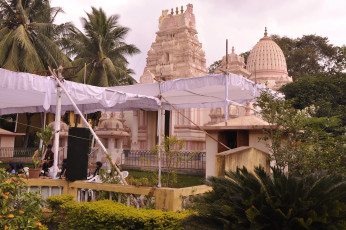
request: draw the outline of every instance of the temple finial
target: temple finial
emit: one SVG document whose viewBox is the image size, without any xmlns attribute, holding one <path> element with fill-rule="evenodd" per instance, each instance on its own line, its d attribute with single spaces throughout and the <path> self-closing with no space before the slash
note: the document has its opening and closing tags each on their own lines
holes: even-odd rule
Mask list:
<svg viewBox="0 0 346 230">
<path fill-rule="evenodd" d="M 184 13 L 183 6 L 181 6 L 181 13 Z"/>
<path fill-rule="evenodd" d="M 265 36 L 266 38 L 268 34 L 267 33 L 267 27 L 265 27 L 264 37 Z"/>
<path fill-rule="evenodd" d="M 234 50 L 234 46 L 232 46 L 232 53 L 234 53 L 235 49 Z"/>
<path fill-rule="evenodd" d="M 171 13 L 173 16 L 174 12 L 173 8 L 171 8 L 171 9 Z"/>
<path fill-rule="evenodd" d="M 179 14 L 179 11 L 177 6 L 176 9 L 176 15 Z"/>
</svg>

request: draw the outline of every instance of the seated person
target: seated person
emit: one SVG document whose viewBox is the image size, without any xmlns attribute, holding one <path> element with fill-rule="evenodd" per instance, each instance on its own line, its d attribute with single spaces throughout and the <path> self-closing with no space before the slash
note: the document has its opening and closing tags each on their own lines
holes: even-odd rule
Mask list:
<svg viewBox="0 0 346 230">
<path fill-rule="evenodd" d="M 6 168 L 6 172 L 9 174 L 14 175 L 16 174 L 15 168 L 15 164 L 11 163 L 9 163 Z"/>
<path fill-rule="evenodd" d="M 44 162 L 42 168 L 41 173 L 40 171 L 39 177 L 49 177 L 49 172 L 48 168 L 49 170 L 48 163 L 46 162 Z"/>
<path fill-rule="evenodd" d="M 102 172 L 102 168 L 101 170 L 102 166 L 102 162 L 98 161 L 97 163 L 96 161 L 96 168 L 94 172 L 93 177 L 97 176 L 98 175 Z"/>
<path fill-rule="evenodd" d="M 67 168 L 67 160 L 66 158 L 64 159 L 63 160 L 61 172 L 56 176 L 59 177 L 61 180 L 61 178 L 65 178 L 65 176 Z"/>
<path fill-rule="evenodd" d="M 87 176 L 87 178 L 91 178 L 89 177 L 92 176 L 91 169 L 91 165 L 92 167 L 91 162 L 88 162 Z"/>
<path fill-rule="evenodd" d="M 47 150 L 44 158 L 44 162 L 47 162 L 48 164 L 48 168 L 52 167 L 54 163 L 54 153 L 52 151 L 52 146 L 50 143 L 47 147 Z"/>
<path fill-rule="evenodd" d="M 26 176 L 23 165 L 21 164 L 17 164 L 16 169 L 17 173 L 16 171 L 16 175 L 21 176 Z"/>
</svg>

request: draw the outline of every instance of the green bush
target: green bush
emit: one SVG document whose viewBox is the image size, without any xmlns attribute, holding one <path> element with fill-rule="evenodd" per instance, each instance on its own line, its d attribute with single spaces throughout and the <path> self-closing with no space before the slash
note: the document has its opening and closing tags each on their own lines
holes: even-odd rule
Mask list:
<svg viewBox="0 0 346 230">
<path fill-rule="evenodd" d="M 104 201 L 88 202 L 82 202 L 78 203 L 72 202 L 67 202 L 61 206 L 65 213 L 65 222 L 62 227 L 65 229 L 108 229 L 181 229 L 180 224 L 181 220 L 188 216 L 189 212 L 185 211 L 181 212 L 164 212 L 160 210 L 153 210 L 137 209 L 132 207 L 128 207 L 123 204 L 120 204 L 110 200 L 102 200 Z"/>
<path fill-rule="evenodd" d="M 194 200 L 192 208 L 198 212 L 198 215 L 192 215 L 186 219 L 186 228 L 197 229 L 294 229 L 346 229 L 346 181 L 343 175 L 310 174 L 303 177 L 297 177 L 290 174 L 287 175 L 276 168 L 273 168 L 273 175 L 269 175 L 261 168 L 255 168 L 255 175 L 247 171 L 245 167 L 234 172 L 225 172 L 226 178 L 212 177 L 208 178 L 208 184 L 212 186 L 213 190 Z"/>
<path fill-rule="evenodd" d="M 73 202 L 73 197 L 72 195 L 62 194 L 64 195 L 51 196 L 46 199 L 46 203 L 47 202 L 49 208 L 53 210 L 59 210 L 61 205 L 66 203 L 69 202 Z"/>
</svg>

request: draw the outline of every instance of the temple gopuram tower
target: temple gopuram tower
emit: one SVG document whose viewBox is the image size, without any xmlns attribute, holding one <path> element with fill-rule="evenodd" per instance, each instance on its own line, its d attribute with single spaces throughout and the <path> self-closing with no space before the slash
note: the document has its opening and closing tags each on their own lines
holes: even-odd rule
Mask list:
<svg viewBox="0 0 346 230">
<path fill-rule="evenodd" d="M 148 52 L 147 61 L 143 74 L 140 78 L 140 83 L 151 83 L 159 81 L 163 81 L 172 80 L 180 78 L 188 78 L 201 76 L 207 74 L 205 53 L 202 49 L 202 45 L 198 40 L 194 13 L 192 4 L 188 4 L 185 11 L 183 7 L 169 10 L 163 10 L 159 20 L 159 29 L 156 33 L 156 38 Z M 161 116 L 163 121 L 161 133 L 162 136 L 170 136 L 175 135 L 180 139 L 185 140 L 184 150 L 201 151 L 205 149 L 205 134 L 199 130 L 187 119 L 175 111 L 164 111 Z M 143 149 L 152 150 L 157 141 L 157 111 L 144 111 L 140 110 L 133 112 L 132 125 L 132 137 L 131 150 Z M 192 108 L 181 110 L 181 112 L 190 119 L 201 125 L 205 123 L 200 109 Z"/>
<path fill-rule="evenodd" d="M 202 48 L 202 44 L 198 41 L 197 32 L 195 25 L 195 17 L 192 4 L 188 4 L 185 12 L 182 5 L 180 11 L 177 6 L 175 12 L 172 8 L 170 13 L 169 10 L 163 10 L 159 20 L 159 24 L 156 39 L 152 44 L 148 53 L 146 66 L 143 74 L 140 78 L 140 83 L 150 83 L 159 78 L 164 81 L 180 78 L 187 78 L 201 76 L 207 73 L 205 54 Z"/>
</svg>

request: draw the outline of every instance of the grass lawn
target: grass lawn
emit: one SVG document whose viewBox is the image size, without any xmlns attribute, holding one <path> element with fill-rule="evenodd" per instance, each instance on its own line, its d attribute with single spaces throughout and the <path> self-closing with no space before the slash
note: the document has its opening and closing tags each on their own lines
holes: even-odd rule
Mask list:
<svg viewBox="0 0 346 230">
<path fill-rule="evenodd" d="M 200 175 L 177 174 L 177 182 L 173 184 L 172 188 L 173 187 L 178 188 L 187 187 L 191 186 L 202 185 L 204 182 L 205 177 Z M 135 179 L 139 180 L 142 178 L 148 178 L 149 183 L 152 185 L 157 185 L 157 172 L 151 171 L 145 171 L 130 169 L 125 170 L 129 172 L 129 176 L 131 176 Z M 162 186 L 166 188 L 166 179 L 167 173 L 163 172 L 162 175 Z"/>
<path fill-rule="evenodd" d="M 205 177 L 200 175 L 199 175 L 177 174 L 177 182 L 172 184 L 174 185 L 169 187 L 179 188 L 200 185 L 204 184 L 204 181 Z M 129 172 L 129 176 L 134 178 L 136 180 L 140 180 L 144 178 L 147 178 L 149 183 L 147 186 L 153 186 L 157 185 L 157 181 L 158 175 L 157 171 L 148 171 L 129 169 L 124 169 L 124 171 L 128 171 Z M 162 177 L 161 184 L 162 182 L 162 187 L 166 187 L 166 180 L 167 174 L 166 172 L 162 172 Z M 25 167 L 33 168 L 33 164 L 24 164 L 24 168 Z M 7 164 L 5 163 L 0 163 L 0 167 L 2 168 L 6 168 Z"/>
</svg>

